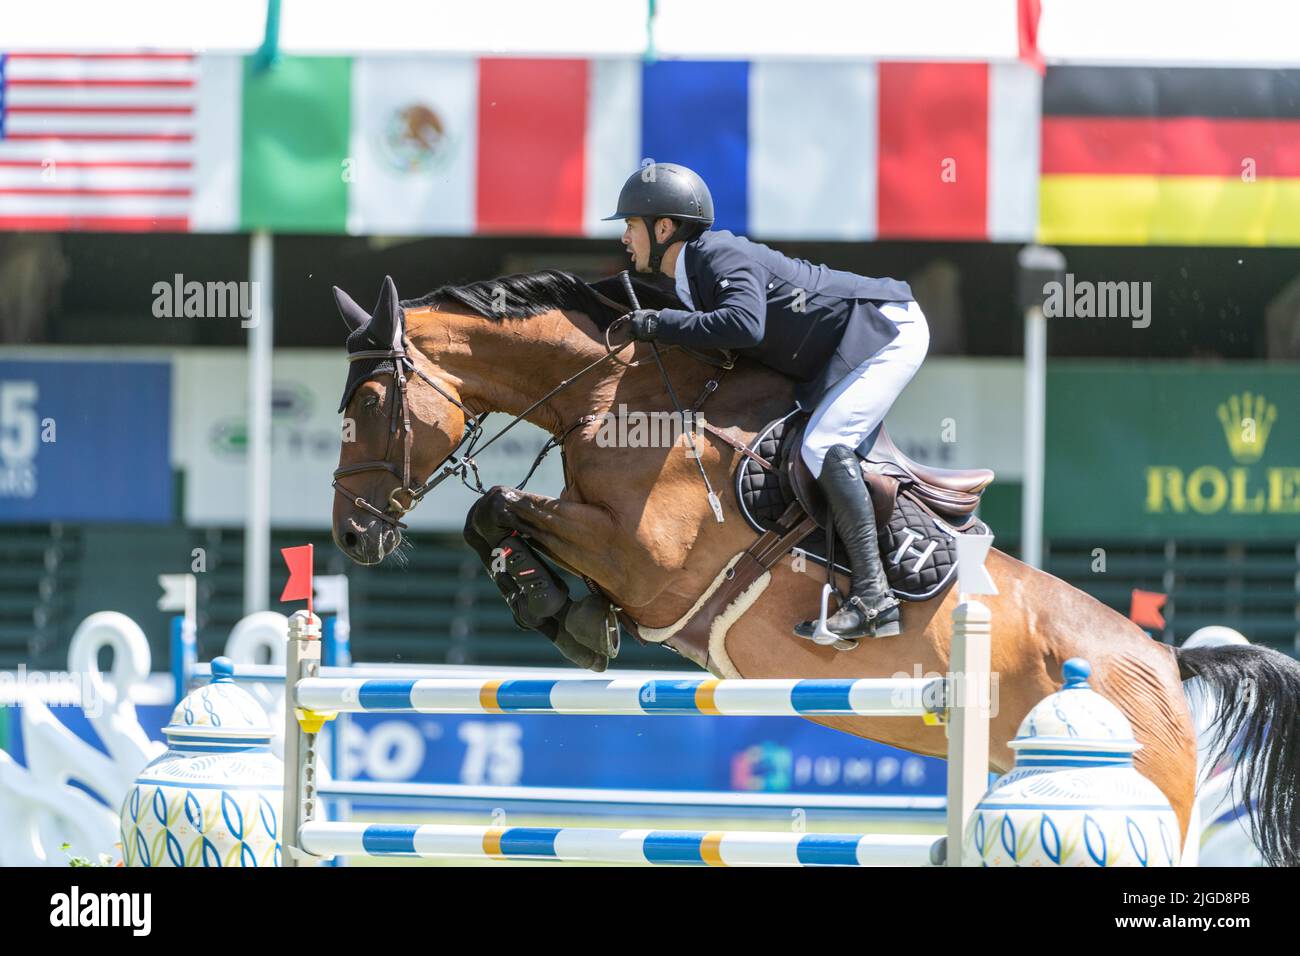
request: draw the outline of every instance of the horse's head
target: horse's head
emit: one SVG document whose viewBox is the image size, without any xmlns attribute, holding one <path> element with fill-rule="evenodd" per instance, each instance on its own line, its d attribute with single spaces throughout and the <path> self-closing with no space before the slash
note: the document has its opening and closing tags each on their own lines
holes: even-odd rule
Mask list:
<svg viewBox="0 0 1300 956">
<path fill-rule="evenodd" d="M 427 489 L 425 483 L 442 462 L 454 453 L 475 423 L 456 391 L 412 346 L 406 335 L 405 316 L 392 279 L 386 276 L 375 310 L 369 315 L 342 290 L 334 288 L 336 304 L 350 332 L 347 342 L 350 368 L 339 410 L 344 413 L 341 452 L 334 484 L 337 492 L 333 512 L 333 540 L 341 550 L 359 564 L 378 564 L 401 543 L 402 515 L 413 507 Z"/>
</svg>

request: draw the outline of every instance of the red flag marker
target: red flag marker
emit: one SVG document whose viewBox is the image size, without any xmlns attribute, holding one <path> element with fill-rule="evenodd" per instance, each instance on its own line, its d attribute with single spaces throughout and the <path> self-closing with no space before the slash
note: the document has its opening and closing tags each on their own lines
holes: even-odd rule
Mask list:
<svg viewBox="0 0 1300 956">
<path fill-rule="evenodd" d="M 313 589 L 313 544 L 281 549 L 281 553 L 289 571 L 289 576 L 280 599 L 281 602 L 306 599 L 308 606 L 308 613 L 312 615 Z"/>
<path fill-rule="evenodd" d="M 1162 630 L 1166 627 L 1166 623 L 1161 611 L 1167 600 L 1167 595 L 1157 592 L 1151 592 L 1133 588 L 1131 598 L 1130 619 L 1141 627 Z"/>
</svg>

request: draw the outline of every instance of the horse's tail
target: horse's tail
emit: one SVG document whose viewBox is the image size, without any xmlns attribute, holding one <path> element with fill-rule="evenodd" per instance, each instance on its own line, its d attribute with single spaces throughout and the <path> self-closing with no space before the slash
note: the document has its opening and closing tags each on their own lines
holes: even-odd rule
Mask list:
<svg viewBox="0 0 1300 956">
<path fill-rule="evenodd" d="M 1246 807 L 1252 839 L 1268 866 L 1298 866 L 1300 860 L 1300 663 L 1279 651 L 1252 645 L 1177 649 L 1180 678 L 1200 677 L 1216 710 L 1209 761 L 1212 766 L 1227 757 L 1234 762 L 1232 788 L 1242 794 Z"/>
</svg>

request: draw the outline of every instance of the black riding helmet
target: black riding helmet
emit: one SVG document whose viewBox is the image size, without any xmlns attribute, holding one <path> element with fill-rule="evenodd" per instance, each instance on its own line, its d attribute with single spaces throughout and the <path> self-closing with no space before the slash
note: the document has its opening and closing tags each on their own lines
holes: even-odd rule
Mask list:
<svg viewBox="0 0 1300 956">
<path fill-rule="evenodd" d="M 650 244 L 650 269 L 658 271 L 664 254 L 669 246 L 676 241 L 689 239 L 708 228 L 714 221 L 713 201 L 707 185 L 694 171 L 681 165 L 669 163 L 646 164 L 626 181 L 620 193 L 616 212 L 605 221 L 638 217 L 645 222 Z M 664 244 L 656 241 L 654 230 L 654 220 L 667 217 L 678 221 L 677 227 Z"/>
</svg>

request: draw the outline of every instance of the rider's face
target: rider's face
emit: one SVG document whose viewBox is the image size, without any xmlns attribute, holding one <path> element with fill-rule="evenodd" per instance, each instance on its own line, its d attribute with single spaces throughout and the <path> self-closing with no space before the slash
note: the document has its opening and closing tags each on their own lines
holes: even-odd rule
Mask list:
<svg viewBox="0 0 1300 956">
<path fill-rule="evenodd" d="M 625 222 L 625 230 L 622 241 L 633 263 L 633 271 L 647 273 L 652 271 L 649 266 L 650 248 L 649 238 L 644 220 L 637 218 L 627 218 Z M 655 224 L 661 233 L 661 241 L 672 233 L 672 221 L 668 219 L 658 219 Z"/>
<path fill-rule="evenodd" d="M 634 272 L 649 272 L 649 239 L 644 221 L 638 218 L 627 218 L 625 222 L 625 230 L 622 241 L 632 261 L 632 267 Z"/>
</svg>

